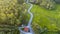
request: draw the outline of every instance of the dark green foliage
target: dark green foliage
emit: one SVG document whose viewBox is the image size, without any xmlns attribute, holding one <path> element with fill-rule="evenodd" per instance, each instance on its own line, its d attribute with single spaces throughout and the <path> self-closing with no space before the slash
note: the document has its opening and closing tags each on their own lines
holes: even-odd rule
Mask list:
<svg viewBox="0 0 60 34">
<path fill-rule="evenodd" d="M 36 4 L 42 7 L 49 9 L 49 10 L 54 9 L 55 9 L 55 2 L 52 0 L 30 0 L 34 2 L 30 2 Z"/>
<path fill-rule="evenodd" d="M 60 4 L 60 0 L 53 0 L 57 3 Z"/>
</svg>

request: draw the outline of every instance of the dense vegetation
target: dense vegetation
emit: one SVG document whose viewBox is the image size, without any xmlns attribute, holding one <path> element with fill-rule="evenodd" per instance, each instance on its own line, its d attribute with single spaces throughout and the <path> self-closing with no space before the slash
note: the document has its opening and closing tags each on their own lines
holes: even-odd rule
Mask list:
<svg viewBox="0 0 60 34">
<path fill-rule="evenodd" d="M 14 32 L 12 34 L 19 34 L 17 27 L 18 26 L 19 26 L 23 23 L 27 23 L 26 19 L 27 15 L 27 10 L 28 6 L 25 2 L 24 0 L 0 0 L 0 32 L 2 29 L 2 33 L 1 31 L 0 34 L 5 33 L 3 34 L 11 34 L 11 32 Z M 12 25 L 13 25 L 13 26 L 12 27 Z M 6 32 L 7 32 L 8 33 L 6 33 Z"/>
<path fill-rule="evenodd" d="M 0 0 L 1 5 L 0 6 L 0 24 L 7 24 L 18 25 L 22 22 L 20 21 L 25 19 L 21 19 L 25 17 L 23 16 L 26 16 L 26 12 L 27 6 L 26 8 L 27 4 L 24 3 L 24 0 L 20 1 L 22 0 L 18 1 L 20 0 Z"/>
<path fill-rule="evenodd" d="M 54 9 L 55 7 L 55 2 L 52 0 L 30 0 L 31 3 L 36 4 L 42 7 L 46 8 L 50 10 L 50 9 Z"/>
</svg>

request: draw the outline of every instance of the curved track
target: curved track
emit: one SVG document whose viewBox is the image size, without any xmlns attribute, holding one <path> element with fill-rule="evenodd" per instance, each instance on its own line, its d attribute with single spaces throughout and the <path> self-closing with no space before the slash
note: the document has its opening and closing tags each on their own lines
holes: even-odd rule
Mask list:
<svg viewBox="0 0 60 34">
<path fill-rule="evenodd" d="M 33 4 L 29 3 L 29 0 L 27 0 L 26 3 L 30 5 L 29 10 L 28 8 L 28 12 L 30 15 L 30 19 L 28 23 L 28 25 L 23 27 L 24 26 L 20 27 L 19 28 L 20 34 L 34 34 L 34 33 L 31 26 L 32 21 L 33 17 L 33 14 L 30 12 L 32 7 L 33 7 Z M 21 30 L 21 28 L 28 27 L 30 30 L 30 32 L 25 32 Z"/>
<path fill-rule="evenodd" d="M 28 10 L 28 12 L 30 15 L 30 19 L 28 23 L 28 26 L 32 27 L 31 26 L 31 25 L 33 17 L 33 13 L 30 12 L 33 6 L 33 4 L 32 4 L 28 2 L 27 2 L 30 6 Z"/>
</svg>

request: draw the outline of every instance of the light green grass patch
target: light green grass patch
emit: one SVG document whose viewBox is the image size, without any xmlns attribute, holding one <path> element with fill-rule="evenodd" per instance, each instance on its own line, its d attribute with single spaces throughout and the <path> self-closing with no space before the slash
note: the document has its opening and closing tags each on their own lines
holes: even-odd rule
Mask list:
<svg viewBox="0 0 60 34">
<path fill-rule="evenodd" d="M 37 5 L 34 5 L 31 11 L 32 12 L 34 16 L 33 21 L 33 23 L 35 23 L 39 24 L 42 28 L 46 27 L 50 30 L 53 31 L 51 30 L 55 31 L 56 29 L 60 29 L 60 25 L 59 27 L 60 23 L 60 5 L 57 4 L 55 10 L 49 10 L 41 7 Z"/>
</svg>

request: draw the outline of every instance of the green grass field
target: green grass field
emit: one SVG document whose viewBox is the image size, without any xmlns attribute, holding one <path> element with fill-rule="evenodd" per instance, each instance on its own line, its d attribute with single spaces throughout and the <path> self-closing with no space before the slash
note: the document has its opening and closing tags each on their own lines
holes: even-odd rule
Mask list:
<svg viewBox="0 0 60 34">
<path fill-rule="evenodd" d="M 33 24 L 37 23 L 40 27 L 44 28 L 45 27 L 50 31 L 55 31 L 60 30 L 60 5 L 58 4 L 57 4 L 55 9 L 53 10 L 49 10 L 41 7 L 37 5 L 34 5 L 31 11 L 32 12 L 34 16 L 33 20 Z M 33 27 L 34 27 L 34 26 L 33 25 Z"/>
</svg>

